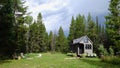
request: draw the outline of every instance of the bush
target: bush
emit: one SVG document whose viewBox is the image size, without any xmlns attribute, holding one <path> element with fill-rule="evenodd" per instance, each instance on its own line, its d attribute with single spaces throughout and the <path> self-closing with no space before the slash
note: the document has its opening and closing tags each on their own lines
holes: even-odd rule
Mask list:
<svg viewBox="0 0 120 68">
<path fill-rule="evenodd" d="M 108 52 L 107 51 L 102 44 L 100 44 L 98 49 L 99 53 L 99 54 L 104 56 L 108 55 Z"/>
<path fill-rule="evenodd" d="M 112 47 L 110 47 L 109 50 L 111 56 L 115 55 L 114 54 L 114 49 L 113 51 Z"/>
</svg>

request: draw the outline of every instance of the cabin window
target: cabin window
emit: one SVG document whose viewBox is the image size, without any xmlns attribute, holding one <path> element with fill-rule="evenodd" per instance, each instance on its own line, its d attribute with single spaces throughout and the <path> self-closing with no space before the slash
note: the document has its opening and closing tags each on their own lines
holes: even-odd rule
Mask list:
<svg viewBox="0 0 120 68">
<path fill-rule="evenodd" d="M 86 49 L 91 49 L 91 47 L 92 49 L 91 44 L 86 44 L 86 48 L 85 46 Z"/>
<path fill-rule="evenodd" d="M 84 43 L 88 43 L 88 39 L 86 38 L 85 37 Z"/>
</svg>

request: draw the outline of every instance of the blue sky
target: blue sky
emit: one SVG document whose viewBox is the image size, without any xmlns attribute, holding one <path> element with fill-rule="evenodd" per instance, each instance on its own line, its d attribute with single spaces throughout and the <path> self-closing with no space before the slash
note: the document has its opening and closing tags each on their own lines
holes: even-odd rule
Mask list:
<svg viewBox="0 0 120 68">
<path fill-rule="evenodd" d="M 31 14 L 35 20 L 36 20 L 38 13 L 41 12 L 43 17 L 43 23 L 45 24 L 46 28 L 46 29 L 49 33 L 50 30 L 55 31 L 57 31 L 61 25 L 63 29 L 68 32 L 69 31 L 69 27 L 71 22 L 71 18 L 72 16 L 76 17 L 79 14 L 87 16 L 89 12 L 90 14 L 91 12 L 92 17 L 93 15 L 93 20 L 97 15 L 99 19 L 99 23 L 103 23 L 105 21 L 104 16 L 108 14 L 109 1 L 111 0 L 26 0 L 26 1 L 25 5 L 28 6 L 29 6 L 27 11 L 29 12 L 33 12 Z"/>
</svg>

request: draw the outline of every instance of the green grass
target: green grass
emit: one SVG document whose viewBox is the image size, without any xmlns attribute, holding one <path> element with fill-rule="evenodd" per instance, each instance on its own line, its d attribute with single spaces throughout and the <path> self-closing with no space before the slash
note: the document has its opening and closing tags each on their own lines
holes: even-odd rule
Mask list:
<svg viewBox="0 0 120 68">
<path fill-rule="evenodd" d="M 96 58 L 86 58 L 82 59 L 84 58 L 80 59 L 64 59 L 67 58 L 72 58 L 64 54 L 58 53 L 53 54 L 49 53 L 44 53 L 43 52 L 42 57 L 39 58 L 34 56 L 36 56 L 36 54 L 30 54 L 26 56 L 28 56 L 30 57 L 28 58 L 33 57 L 33 59 L 29 59 L 13 60 L 8 60 L 0 61 L 0 68 L 119 68 L 120 66 L 120 65 L 116 65 L 105 63 L 100 61 L 100 59 Z"/>
</svg>

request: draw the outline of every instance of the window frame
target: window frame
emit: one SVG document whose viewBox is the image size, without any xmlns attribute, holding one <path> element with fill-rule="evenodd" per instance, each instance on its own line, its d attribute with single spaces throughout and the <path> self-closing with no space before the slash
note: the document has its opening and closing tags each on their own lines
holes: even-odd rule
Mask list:
<svg viewBox="0 0 120 68">
<path fill-rule="evenodd" d="M 92 45 L 90 44 L 86 44 L 85 47 L 85 49 L 92 49 Z"/>
</svg>

